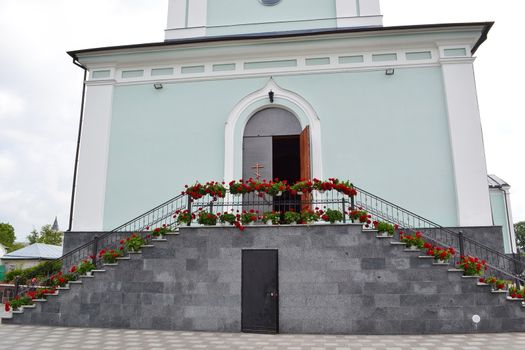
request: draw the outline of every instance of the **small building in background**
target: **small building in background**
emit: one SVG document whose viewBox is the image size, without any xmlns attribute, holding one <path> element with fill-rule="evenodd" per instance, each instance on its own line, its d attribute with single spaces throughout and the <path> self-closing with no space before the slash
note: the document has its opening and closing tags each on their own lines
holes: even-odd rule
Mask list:
<svg viewBox="0 0 525 350">
<path fill-rule="evenodd" d="M 0 260 L 5 267 L 5 273 L 15 268 L 28 268 L 36 265 L 43 261 L 56 259 L 62 256 L 62 246 L 58 246 L 40 243 L 36 243 L 20 249 L 6 254 L 1 257 Z"/>
<path fill-rule="evenodd" d="M 5 274 L 5 267 L 2 261 L 0 260 L 0 280 L 1 282 L 4 278 Z M 0 259 L 6 254 L 7 254 L 7 248 L 1 244 L 0 245 Z"/>
</svg>

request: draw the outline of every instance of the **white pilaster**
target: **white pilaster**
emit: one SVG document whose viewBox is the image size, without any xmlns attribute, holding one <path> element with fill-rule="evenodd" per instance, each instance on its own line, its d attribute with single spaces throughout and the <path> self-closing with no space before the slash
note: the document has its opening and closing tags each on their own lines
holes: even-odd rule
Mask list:
<svg viewBox="0 0 525 350">
<path fill-rule="evenodd" d="M 188 38 L 202 36 L 206 36 L 207 12 L 207 4 L 208 0 L 169 0 L 167 29 L 165 31 L 165 40 Z"/>
<path fill-rule="evenodd" d="M 336 6 L 337 26 L 338 28 L 351 27 L 382 26 L 382 18 L 379 4 L 379 0 L 336 0 Z"/>
<path fill-rule="evenodd" d="M 72 226 L 72 231 L 99 231 L 103 229 L 103 222 L 109 142 L 113 92 L 113 86 L 111 81 L 97 82 L 97 86 L 89 82 L 86 91 L 86 96 L 80 148 L 77 178 L 75 192 L 75 199 Z"/>
<path fill-rule="evenodd" d="M 489 192 L 487 181 L 487 173 L 485 156 L 474 75 L 472 58 L 460 58 L 456 59 L 441 59 L 447 107 L 454 170 L 458 207 L 458 218 L 460 226 L 477 226 L 492 225 Z"/>
</svg>

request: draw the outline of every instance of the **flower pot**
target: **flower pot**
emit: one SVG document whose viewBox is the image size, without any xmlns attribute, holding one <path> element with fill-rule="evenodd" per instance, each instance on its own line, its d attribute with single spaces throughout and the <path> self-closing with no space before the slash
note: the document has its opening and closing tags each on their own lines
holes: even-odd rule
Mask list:
<svg viewBox="0 0 525 350">
<path fill-rule="evenodd" d="M 92 276 L 92 271 L 87 271 L 86 274 L 86 276 Z"/>
<path fill-rule="evenodd" d="M 420 250 L 417 246 L 411 245 L 412 246 L 408 246 L 407 249 L 410 250 L 415 251 Z"/>
<path fill-rule="evenodd" d="M 297 222 L 295 221 L 293 221 L 289 224 L 292 225 L 297 225 Z"/>
<path fill-rule="evenodd" d="M 267 220 L 266 223 L 266 225 L 271 225 L 269 226 L 273 225 L 273 224 L 272 220 Z"/>
<path fill-rule="evenodd" d="M 279 196 L 277 197 L 282 196 L 282 191 L 278 191 L 275 195 L 275 196 Z"/>
<path fill-rule="evenodd" d="M 164 239 L 164 234 L 163 236 L 162 234 L 158 236 L 157 239 L 161 239 L 160 240 Z"/>
<path fill-rule="evenodd" d="M 298 191 L 296 192 L 298 196 L 302 196 L 303 194 L 303 192 L 302 191 Z"/>
<path fill-rule="evenodd" d="M 388 233 L 389 232 L 378 232 L 378 236 L 381 237 L 387 237 L 389 236 Z"/>
<path fill-rule="evenodd" d="M 447 262 L 446 260 L 440 259 L 435 259 L 435 262 L 438 264 L 446 264 Z"/>
</svg>

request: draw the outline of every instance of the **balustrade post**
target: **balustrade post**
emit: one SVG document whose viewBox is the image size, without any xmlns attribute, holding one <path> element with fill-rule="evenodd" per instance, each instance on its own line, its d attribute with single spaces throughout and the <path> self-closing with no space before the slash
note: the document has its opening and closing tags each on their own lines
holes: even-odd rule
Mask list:
<svg viewBox="0 0 525 350">
<path fill-rule="evenodd" d="M 345 223 L 346 223 L 346 202 L 344 197 L 342 197 L 342 212 L 343 218 L 342 222 Z"/>
<path fill-rule="evenodd" d="M 14 294 L 15 298 L 17 296 L 19 291 L 20 278 L 21 277 L 17 276 L 15 278 L 15 287 Z"/>
<path fill-rule="evenodd" d="M 460 257 L 465 256 L 464 249 L 464 241 L 463 232 L 460 230 L 458 233 L 458 241 Z"/>
<path fill-rule="evenodd" d="M 97 262 L 98 244 L 98 236 L 95 235 L 93 240 L 92 253 L 92 262 L 96 267 Z"/>
<path fill-rule="evenodd" d="M 188 195 L 187 198 L 187 210 L 190 216 L 191 216 L 192 212 L 192 200 L 191 196 Z M 191 221 L 187 223 L 187 226 L 190 226 L 191 225 Z"/>
</svg>

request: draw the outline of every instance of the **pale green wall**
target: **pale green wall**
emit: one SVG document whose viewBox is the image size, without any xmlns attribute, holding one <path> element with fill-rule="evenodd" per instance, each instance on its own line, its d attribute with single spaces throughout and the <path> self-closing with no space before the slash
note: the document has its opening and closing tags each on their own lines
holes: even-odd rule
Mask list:
<svg viewBox="0 0 525 350">
<path fill-rule="evenodd" d="M 361 187 L 445 226 L 457 226 L 457 212 L 448 129 L 440 67 L 428 68 L 396 68 L 395 76 L 386 76 L 384 70 L 352 73 L 298 75 L 273 77 L 281 88 L 297 93 L 310 102 L 320 118 L 322 137 L 323 170 L 326 177 L 349 178 Z M 113 228 L 179 193 L 183 185 L 197 179 L 201 180 L 222 179 L 224 154 L 224 124 L 229 114 L 241 98 L 263 87 L 269 81 L 269 77 L 165 84 L 163 90 L 155 90 L 150 84 L 115 87 L 104 224 L 105 229 Z"/>
<path fill-rule="evenodd" d="M 249 91 L 257 90 L 265 83 L 266 78 L 167 84 L 163 84 L 163 89 L 155 90 L 151 84 L 122 86 L 115 87 L 114 94 L 113 119 L 112 117 L 105 207 L 104 214 L 104 229 L 111 229 L 169 199 L 180 193 L 184 184 L 197 180 L 204 181 L 223 178 L 224 146 L 224 123 L 233 106 Z"/>
<path fill-rule="evenodd" d="M 511 253 L 510 243 L 508 238 L 510 237 L 509 231 L 509 227 L 507 217 L 508 217 L 505 199 L 505 195 L 504 191 L 499 190 L 495 189 L 490 189 L 490 199 L 494 226 L 502 226 L 503 237 L 504 251 L 507 253 Z"/>
<path fill-rule="evenodd" d="M 257 0 L 208 0 L 207 35 L 216 35 L 237 34 L 245 32 L 252 32 L 277 31 L 294 30 L 314 28 L 336 28 L 336 13 L 335 0 L 317 0 L 309 1 L 306 7 L 303 0 L 284 0 L 276 6 L 264 6 Z M 282 23 L 291 21 L 294 23 Z M 265 25 L 265 23 L 270 23 L 270 25 Z"/>
</svg>

